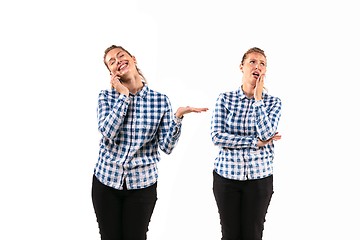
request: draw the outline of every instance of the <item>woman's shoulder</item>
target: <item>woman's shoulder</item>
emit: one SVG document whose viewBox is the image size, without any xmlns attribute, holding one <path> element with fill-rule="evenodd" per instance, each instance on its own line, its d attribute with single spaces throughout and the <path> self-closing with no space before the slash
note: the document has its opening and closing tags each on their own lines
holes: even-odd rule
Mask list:
<svg viewBox="0 0 360 240">
<path fill-rule="evenodd" d="M 151 89 L 149 88 L 147 93 L 148 97 L 155 99 L 162 99 L 169 100 L 169 99 L 167 95 Z"/>
<path fill-rule="evenodd" d="M 239 95 L 239 91 L 237 90 L 233 90 L 235 91 L 229 91 L 222 93 L 221 94 L 225 97 L 230 98 L 237 97 Z"/>
<path fill-rule="evenodd" d="M 229 101 L 231 102 L 237 99 L 239 95 L 238 90 L 234 90 L 236 91 L 230 91 L 224 92 L 219 94 L 218 100 L 221 100 L 226 102 Z"/>
<path fill-rule="evenodd" d="M 99 99 L 104 99 L 113 100 L 118 99 L 118 98 L 120 94 L 115 90 L 117 89 L 104 89 L 106 90 L 101 90 L 99 94 Z"/>
<path fill-rule="evenodd" d="M 262 98 L 264 98 L 264 102 L 274 103 L 276 102 L 281 103 L 281 99 L 278 97 L 271 95 L 267 93 L 264 93 L 264 97 Z"/>
<path fill-rule="evenodd" d="M 119 96 L 118 90 L 117 92 L 115 88 L 114 89 L 110 89 L 100 90 L 99 96 L 114 97 Z"/>
</svg>

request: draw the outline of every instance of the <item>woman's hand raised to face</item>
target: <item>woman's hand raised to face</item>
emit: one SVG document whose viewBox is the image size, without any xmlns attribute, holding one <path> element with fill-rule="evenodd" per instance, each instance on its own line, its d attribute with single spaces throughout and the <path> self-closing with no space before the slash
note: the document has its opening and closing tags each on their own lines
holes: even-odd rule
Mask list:
<svg viewBox="0 0 360 240">
<path fill-rule="evenodd" d="M 263 100 L 262 99 L 262 93 L 264 85 L 265 74 L 263 74 L 257 79 L 256 83 L 255 92 L 254 90 L 254 95 L 255 101 Z"/>
<path fill-rule="evenodd" d="M 206 108 L 197 108 L 186 106 L 188 107 L 182 107 L 178 108 L 178 109 L 175 114 L 176 117 L 178 118 L 182 118 L 183 116 L 184 115 L 189 113 L 194 112 L 198 113 L 205 112 L 210 109 Z"/>
<path fill-rule="evenodd" d="M 111 77 L 110 82 L 111 86 L 113 86 L 116 90 L 117 91 L 121 94 L 123 94 L 127 96 L 129 96 L 129 89 L 127 88 L 122 84 L 121 83 L 118 76 L 114 75 L 115 74 L 110 73 Z"/>
</svg>

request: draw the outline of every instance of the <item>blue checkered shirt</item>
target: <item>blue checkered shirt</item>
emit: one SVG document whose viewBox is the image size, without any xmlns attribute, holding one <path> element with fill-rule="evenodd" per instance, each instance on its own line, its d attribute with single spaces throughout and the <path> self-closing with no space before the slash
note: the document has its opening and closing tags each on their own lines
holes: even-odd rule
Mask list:
<svg viewBox="0 0 360 240">
<path fill-rule="evenodd" d="M 100 92 L 98 99 L 97 118 L 98 116 L 98 129 L 102 135 L 100 142 L 100 147 L 98 161 L 94 171 L 95 175 L 99 181 L 108 186 L 122 190 L 125 178 L 127 189 L 136 189 L 145 188 L 154 184 L 157 180 L 158 174 L 157 163 L 160 159 L 159 148 L 167 154 L 171 153 L 178 141 L 181 131 L 181 119 L 176 118 L 172 113 L 171 105 L 167 96 L 156 92 L 152 90 L 145 84 L 143 88 L 135 95 L 130 93 L 129 97 L 118 93 L 115 89 L 111 90 L 104 90 Z"/>
<path fill-rule="evenodd" d="M 281 114 L 281 99 L 271 96 L 264 92 L 262 94 L 262 100 L 255 102 L 254 98 L 249 99 L 244 93 L 241 87 L 236 91 L 223 93 L 218 97 L 212 117 L 211 126 L 211 136 L 214 144 L 219 147 L 219 152 L 214 165 L 215 171 L 221 176 L 225 178 L 239 180 L 257 179 L 264 178 L 273 174 L 274 145 L 272 141 L 263 147 L 257 147 L 258 140 L 266 141 L 275 135 Z"/>
</svg>

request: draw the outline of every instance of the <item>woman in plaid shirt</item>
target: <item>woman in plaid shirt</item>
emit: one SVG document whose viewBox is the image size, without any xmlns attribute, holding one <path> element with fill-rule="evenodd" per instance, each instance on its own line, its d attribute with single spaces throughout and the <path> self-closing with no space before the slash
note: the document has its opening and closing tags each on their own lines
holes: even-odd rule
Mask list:
<svg viewBox="0 0 360 240">
<path fill-rule="evenodd" d="M 267 94 L 263 89 L 267 61 L 263 50 L 256 48 L 251 48 L 244 55 L 240 67 L 243 74 L 243 84 L 237 91 L 223 93 L 218 97 L 212 118 L 211 133 L 213 143 L 220 148 L 214 166 L 214 175 L 213 190 L 219 211 L 222 229 L 222 240 L 261 240 L 265 217 L 273 192 L 273 174 L 274 142 L 282 138 L 276 131 L 281 114 L 281 103 L 280 99 Z"/>
<path fill-rule="evenodd" d="M 138 240 L 145 239 L 148 226 L 157 199 L 156 186 L 158 174 L 157 163 L 160 159 L 158 148 L 169 155 L 179 140 L 183 115 L 192 112 L 200 112 L 208 110 L 207 108 L 180 107 L 173 116 L 171 105 L 167 96 L 149 89 L 146 81 L 141 72 L 138 68 L 136 58 L 122 47 L 114 45 L 105 50 L 104 62 L 110 72 L 111 77 L 110 82 L 113 89 L 100 91 L 98 101 L 97 114 L 99 131 L 102 135 L 98 160 L 94 172 L 92 191 L 92 198 L 102 240 L 118 239 L 134 239 Z"/>
</svg>

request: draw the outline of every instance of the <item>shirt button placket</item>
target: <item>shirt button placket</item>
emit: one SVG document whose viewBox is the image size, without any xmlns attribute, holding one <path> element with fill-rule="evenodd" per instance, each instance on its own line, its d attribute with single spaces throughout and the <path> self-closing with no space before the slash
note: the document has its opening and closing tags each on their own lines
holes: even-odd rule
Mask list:
<svg viewBox="0 0 360 240">
<path fill-rule="evenodd" d="M 132 123 L 131 127 L 132 131 L 132 137 L 133 141 L 135 140 L 136 128 L 136 115 L 135 117 L 136 111 L 136 96 L 134 96 L 133 100 L 133 104 L 132 119 Z"/>
</svg>

